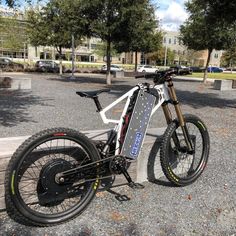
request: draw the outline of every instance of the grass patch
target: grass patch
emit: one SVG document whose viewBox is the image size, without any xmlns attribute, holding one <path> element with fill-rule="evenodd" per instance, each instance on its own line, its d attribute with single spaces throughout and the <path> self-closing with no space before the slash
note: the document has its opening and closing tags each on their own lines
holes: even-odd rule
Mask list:
<svg viewBox="0 0 236 236">
<path fill-rule="evenodd" d="M 231 73 L 233 74 L 229 73 L 208 73 L 207 78 L 212 79 L 227 79 L 236 80 L 236 73 Z M 187 75 L 187 77 L 203 78 L 204 74 L 205 73 L 194 73 L 191 75 Z"/>
</svg>

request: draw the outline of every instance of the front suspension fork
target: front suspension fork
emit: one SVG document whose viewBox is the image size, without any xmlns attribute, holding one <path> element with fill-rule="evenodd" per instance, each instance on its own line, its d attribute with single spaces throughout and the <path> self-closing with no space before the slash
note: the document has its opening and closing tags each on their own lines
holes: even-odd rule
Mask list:
<svg viewBox="0 0 236 236">
<path fill-rule="evenodd" d="M 169 80 L 167 80 L 168 84 L 170 99 L 171 99 L 175 109 L 177 117 L 179 121 L 180 126 L 182 130 L 187 148 L 187 149 L 189 153 L 193 153 L 194 149 L 190 137 L 183 114 L 182 113 L 180 105 L 176 95 L 176 93 L 173 85 L 172 78 L 169 78 Z M 167 123 L 168 124 L 169 124 L 173 121 L 172 116 L 167 102 L 162 105 L 162 106 Z M 176 132 L 175 131 L 173 138 L 173 140 L 177 148 L 180 148 L 180 145 L 178 137 Z"/>
</svg>

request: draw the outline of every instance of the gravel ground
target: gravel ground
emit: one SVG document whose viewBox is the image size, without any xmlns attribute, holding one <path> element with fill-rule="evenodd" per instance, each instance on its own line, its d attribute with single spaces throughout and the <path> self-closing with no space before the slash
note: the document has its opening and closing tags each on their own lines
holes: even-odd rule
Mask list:
<svg viewBox="0 0 236 236">
<path fill-rule="evenodd" d="M 236 136 L 236 91 L 221 92 L 212 89 L 211 83 L 205 86 L 198 82 L 179 81 L 175 83 L 184 113 L 198 114 L 206 124 L 209 130 L 211 141 L 211 147 L 210 156 L 207 168 L 201 177 L 192 185 L 182 188 L 171 187 L 166 184 L 145 183 L 145 188 L 141 190 L 133 190 L 125 186 L 111 189 L 118 193 L 127 195 L 131 200 L 122 203 L 116 200 L 114 193 L 106 192 L 99 192 L 90 206 L 82 215 L 67 223 L 57 226 L 48 228 L 26 227 L 13 222 L 4 212 L 0 214 L 0 235 L 45 235 L 49 236 L 86 235 L 171 235 L 208 235 L 231 236 L 236 235 L 236 186 L 235 182 L 236 158 L 235 150 Z M 75 93 L 76 90 L 87 90 L 105 87 L 103 78 L 79 78 L 75 81 L 70 82 L 49 76 L 33 75 L 26 75 L 32 77 L 32 92 L 26 93 L 0 92 L 0 136 L 5 137 L 32 134 L 44 128 L 62 126 L 85 130 L 105 128 L 100 121 L 93 105 L 92 101 L 78 97 Z M 123 80 L 117 79 L 111 87 L 111 93 L 101 95 L 101 103 L 106 105 L 122 94 L 138 81 L 129 79 Z M 165 126 L 163 115 L 159 113 L 153 119 L 151 126 L 156 127 L 161 127 Z"/>
</svg>

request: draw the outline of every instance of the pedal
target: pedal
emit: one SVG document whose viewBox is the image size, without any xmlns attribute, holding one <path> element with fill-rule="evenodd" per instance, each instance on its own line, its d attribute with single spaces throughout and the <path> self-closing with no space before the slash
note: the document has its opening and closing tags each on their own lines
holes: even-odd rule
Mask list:
<svg viewBox="0 0 236 236">
<path fill-rule="evenodd" d="M 123 202 L 131 200 L 130 199 L 128 196 L 124 195 L 116 195 L 115 197 L 119 202 Z"/>
<path fill-rule="evenodd" d="M 128 186 L 132 188 L 133 189 L 144 189 L 145 186 L 139 183 L 130 182 L 129 184 L 128 182 Z"/>
</svg>

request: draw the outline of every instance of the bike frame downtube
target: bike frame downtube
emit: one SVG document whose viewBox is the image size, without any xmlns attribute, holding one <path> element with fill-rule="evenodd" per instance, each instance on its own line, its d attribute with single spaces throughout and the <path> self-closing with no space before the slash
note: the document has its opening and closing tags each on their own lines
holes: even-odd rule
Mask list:
<svg viewBox="0 0 236 236">
<path fill-rule="evenodd" d="M 140 85 L 137 85 L 115 101 L 109 105 L 99 112 L 104 123 L 106 124 L 111 123 L 115 123 L 116 125 L 114 129 L 114 130 L 117 134 L 116 143 L 116 155 L 120 154 L 119 153 L 119 142 L 121 133 L 121 129 L 123 122 L 124 117 L 127 111 L 131 98 L 135 91 L 140 89 Z M 160 97 L 158 102 L 153 108 L 151 115 L 152 116 L 163 103 L 169 101 L 169 95 L 168 90 L 165 85 L 156 85 L 154 86 L 150 86 L 150 88 L 152 88 L 156 89 Z M 119 103 L 126 99 L 127 99 L 121 115 L 119 120 L 110 119 L 106 117 L 106 112 L 107 112 Z M 105 152 L 106 150 L 108 148 L 105 148 Z"/>
</svg>

